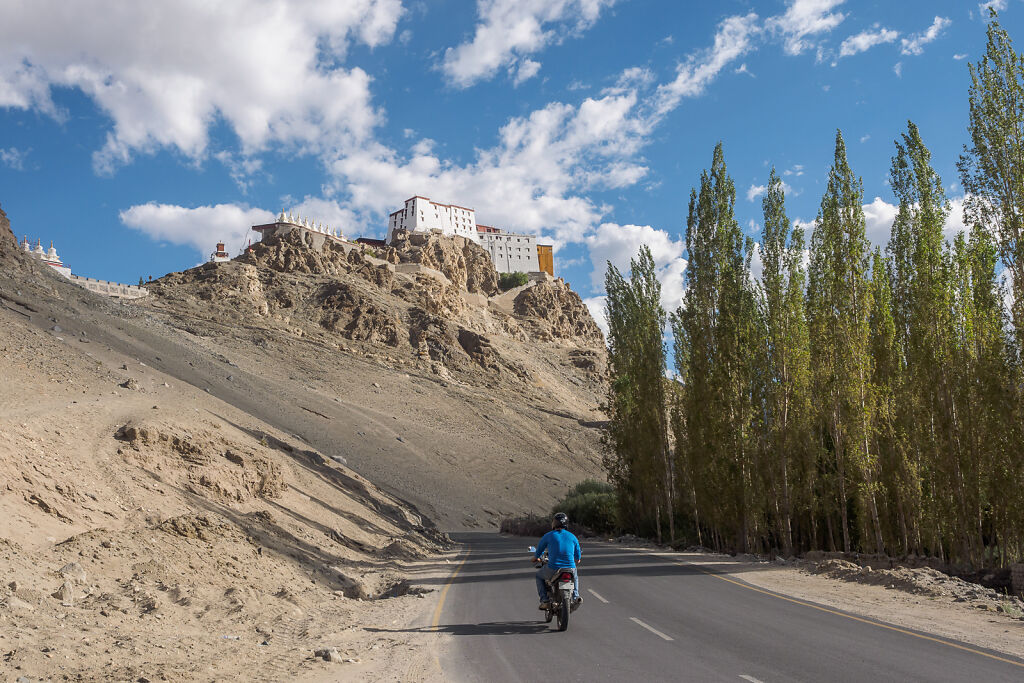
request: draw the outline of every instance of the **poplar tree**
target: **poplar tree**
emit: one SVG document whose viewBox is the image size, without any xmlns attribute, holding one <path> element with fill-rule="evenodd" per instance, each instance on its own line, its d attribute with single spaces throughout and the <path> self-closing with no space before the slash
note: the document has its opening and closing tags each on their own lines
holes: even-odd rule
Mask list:
<svg viewBox="0 0 1024 683">
<path fill-rule="evenodd" d="M 713 533 L 716 546 L 723 547 L 726 536 L 735 547 L 747 550 L 757 528 L 755 495 L 759 489 L 755 469 L 757 434 L 754 426 L 756 391 L 756 349 L 760 348 L 757 307 L 749 271 L 750 248 L 734 215 L 735 185 L 727 170 L 721 143 L 715 146 L 711 168 L 702 172 L 699 192 L 691 189 L 686 236 L 688 254 L 687 287 L 684 306 L 673 316 L 673 328 L 677 337 L 677 353 L 684 353 L 686 381 L 684 420 L 687 429 L 686 474 L 697 485 L 695 509 Z"/>
<path fill-rule="evenodd" d="M 1019 348 L 1024 340 L 1024 58 L 1015 51 L 1009 36 L 999 23 L 997 13 L 990 9 L 985 56 L 976 64 L 970 64 L 969 121 L 970 144 L 965 146 L 958 165 L 965 194 L 964 212 L 969 223 L 982 226 L 992 232 L 1003 264 L 1009 272 L 1012 291 L 1011 317 Z"/>
<path fill-rule="evenodd" d="M 814 384 L 821 419 L 828 437 L 826 445 L 834 459 L 843 549 L 848 552 L 852 549 L 849 514 L 852 508 L 861 516 L 869 515 L 877 546 L 882 546 L 875 496 L 876 458 L 869 448 L 871 413 L 869 390 L 870 359 L 868 350 L 870 298 L 868 275 L 869 255 L 862 204 L 862 183 L 854 175 L 847 161 L 845 144 L 841 132 L 837 131 L 833 164 L 812 235 L 809 275 L 808 304 Z"/>
<path fill-rule="evenodd" d="M 809 392 L 809 343 L 804 305 L 805 275 L 803 265 L 804 239 L 802 230 L 793 228 L 786 214 L 782 182 L 773 167 L 762 203 L 764 222 L 760 252 L 763 266 L 762 284 L 767 356 L 764 380 L 765 396 L 765 456 L 767 467 L 767 482 L 772 492 L 772 511 L 785 555 L 792 553 L 795 500 L 802 488 L 800 483 L 811 472 L 807 460 L 809 443 L 807 426 L 810 409 Z"/>
<path fill-rule="evenodd" d="M 662 513 L 667 514 L 670 527 L 670 535 L 674 535 L 672 494 L 674 477 L 669 459 L 664 378 L 665 352 L 662 336 L 665 324 L 665 313 L 660 303 L 661 289 L 650 249 L 645 245 L 631 262 L 629 281 L 609 262 L 606 277 L 606 314 L 609 330 L 607 338 L 610 380 L 608 405 L 609 425 L 605 434 L 609 450 L 604 462 L 611 481 L 618 491 L 622 519 L 638 530 L 650 522 L 651 511 L 660 541 Z"/>
</svg>

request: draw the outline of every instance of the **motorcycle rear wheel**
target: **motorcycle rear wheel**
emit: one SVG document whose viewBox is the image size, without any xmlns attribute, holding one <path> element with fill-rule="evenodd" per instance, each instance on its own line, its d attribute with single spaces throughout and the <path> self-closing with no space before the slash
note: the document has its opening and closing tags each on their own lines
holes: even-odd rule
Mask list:
<svg viewBox="0 0 1024 683">
<path fill-rule="evenodd" d="M 569 624 L 570 606 L 570 600 L 569 596 L 563 595 L 558 606 L 557 623 L 558 631 L 563 631 L 567 630 Z"/>
</svg>

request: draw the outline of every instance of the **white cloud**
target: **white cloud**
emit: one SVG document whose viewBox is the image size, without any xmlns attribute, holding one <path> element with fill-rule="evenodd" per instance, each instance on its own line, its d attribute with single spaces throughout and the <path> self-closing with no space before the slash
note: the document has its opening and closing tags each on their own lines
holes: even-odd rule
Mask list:
<svg viewBox="0 0 1024 683">
<path fill-rule="evenodd" d="M 227 168 L 232 179 L 243 193 L 249 193 L 255 175 L 262 171 L 263 163 L 261 159 L 237 155 L 227 150 L 223 150 L 212 155 Z"/>
<path fill-rule="evenodd" d="M 755 185 L 753 184 L 748 188 L 746 196 L 748 201 L 752 202 L 765 193 L 767 189 L 767 185 Z M 782 181 L 781 185 L 783 192 L 787 195 L 791 195 L 795 196 L 799 193 L 794 192 L 792 187 L 784 181 Z M 802 175 L 802 170 L 801 172 L 797 175 Z"/>
<path fill-rule="evenodd" d="M 266 0 L 258 5 L 236 0 L 213 3 L 160 1 L 119 3 L 89 0 L 68 3 L 57 0 L 37 0 L 5 14 L 0 26 L 0 107 L 33 108 L 54 116 L 62 116 L 51 98 L 52 88 L 78 88 L 110 118 L 112 125 L 102 148 L 93 155 L 96 168 L 104 172 L 130 160 L 134 154 L 170 147 L 195 160 L 206 155 L 210 127 L 223 121 L 240 139 L 244 153 L 254 153 L 274 142 L 314 151 L 357 143 L 367 137 L 380 117 L 370 102 L 369 77 L 362 69 L 339 66 L 353 40 L 372 47 L 390 41 L 402 11 L 401 0 L 354 0 L 336 3 L 297 3 L 284 0 Z"/>
<path fill-rule="evenodd" d="M 951 25 L 951 20 L 945 17 L 935 16 L 932 24 L 924 32 L 912 35 L 901 40 L 902 47 L 901 52 L 905 55 L 921 55 L 924 51 L 924 46 L 936 40 L 947 27 Z"/>
<path fill-rule="evenodd" d="M 752 184 L 748 190 L 746 195 L 749 202 L 753 202 L 757 198 L 764 194 L 767 189 L 767 185 L 754 185 Z"/>
<path fill-rule="evenodd" d="M 897 62 L 893 67 L 893 71 L 898 78 L 902 78 L 902 72 L 903 66 L 902 62 Z"/>
<path fill-rule="evenodd" d="M 555 243 L 576 242 L 599 221 L 608 208 L 596 205 L 580 193 L 593 188 L 617 188 L 635 183 L 647 173 L 646 167 L 633 159 L 646 140 L 648 125 L 639 115 L 637 93 L 585 99 L 578 107 L 555 102 L 524 117 L 513 118 L 501 128 L 496 146 L 478 151 L 475 160 L 464 165 L 453 164 L 416 145 L 404 153 L 377 144 L 343 156 L 328 164 L 338 189 L 348 195 L 348 208 L 367 214 L 384 215 L 414 193 L 475 207 L 479 222 L 535 233 L 551 231 Z"/>
<path fill-rule="evenodd" d="M 898 212 L 898 205 L 887 202 L 879 197 L 875 197 L 871 203 L 863 205 L 866 222 L 866 236 L 873 245 L 884 249 L 890 238 L 892 225 Z M 945 239 L 952 242 L 958 232 L 969 230 L 964 222 L 963 209 L 964 197 L 950 198 L 950 213 L 946 220 L 943 229 Z"/>
<path fill-rule="evenodd" d="M 603 295 L 593 297 L 583 298 L 583 302 L 587 307 L 593 319 L 607 338 L 608 330 L 605 308 L 607 296 Z"/>
<path fill-rule="evenodd" d="M 513 81 L 513 85 L 517 86 L 533 77 L 539 72 L 541 65 L 539 62 L 529 59 L 523 59 L 517 63 L 514 69 L 509 69 L 514 72 Z"/>
<path fill-rule="evenodd" d="M 871 203 L 863 205 L 865 217 L 865 230 L 868 240 L 874 245 L 883 247 L 888 243 L 892 225 L 898 211 L 898 207 L 885 201 L 879 197 L 875 197 Z"/>
<path fill-rule="evenodd" d="M 960 61 L 968 57 L 968 53 L 959 53 L 953 55 L 953 59 L 957 61 Z"/>
<path fill-rule="evenodd" d="M 988 0 L 987 2 L 979 3 L 978 7 L 982 13 L 984 18 L 987 14 L 987 10 L 991 8 L 999 12 L 1004 11 L 1008 6 L 1007 0 Z"/>
<path fill-rule="evenodd" d="M 24 170 L 24 161 L 30 150 L 20 150 L 14 146 L 9 148 L 0 148 L 0 164 L 4 165 L 13 170 L 19 171 Z"/>
<path fill-rule="evenodd" d="M 881 28 L 876 26 L 874 30 L 867 30 L 848 37 L 841 43 L 840 50 L 840 57 L 848 57 L 865 51 L 877 45 L 894 42 L 899 35 L 897 31 L 885 28 Z"/>
<path fill-rule="evenodd" d="M 472 40 L 446 50 L 441 67 L 452 85 L 462 88 L 468 87 L 481 80 L 490 79 L 501 67 L 507 67 L 521 81 L 529 77 L 521 74 L 522 66 L 515 66 L 521 61 L 535 65 L 526 67 L 526 72 L 533 76 L 540 67 L 539 63 L 526 59 L 527 55 L 535 54 L 551 44 L 559 42 L 566 34 L 578 33 L 590 27 L 599 17 L 602 10 L 614 4 L 617 0 L 477 0 L 478 21 Z"/>
<path fill-rule="evenodd" d="M 752 39 L 759 31 L 756 14 L 751 13 L 743 16 L 731 16 L 721 22 L 716 33 L 713 46 L 692 56 L 678 67 L 676 78 L 672 81 L 658 87 L 654 104 L 656 116 L 660 116 L 677 107 L 683 97 L 697 97 L 718 75 L 724 67 L 750 50 L 752 46 Z"/>
<path fill-rule="evenodd" d="M 231 253 L 244 246 L 251 225 L 273 222 L 275 214 L 267 210 L 232 204 L 222 204 L 192 208 L 151 202 L 146 204 L 133 206 L 119 214 L 122 223 L 145 234 L 155 240 L 192 247 L 204 257 L 213 251 L 217 242 L 223 241 Z"/>
<path fill-rule="evenodd" d="M 750 41 L 756 30 L 756 16 L 729 17 L 718 26 L 712 47 L 695 54 L 679 67 L 675 79 L 650 91 L 654 75 L 646 68 L 624 69 L 614 86 L 603 90 L 599 97 L 586 98 L 578 106 L 554 102 L 523 116 L 510 119 L 498 133 L 498 142 L 489 148 L 477 149 L 474 160 L 459 165 L 415 145 L 395 149 L 379 144 L 370 144 L 326 162 L 336 190 L 348 196 L 347 207 L 365 217 L 385 215 L 404 199 L 415 194 L 475 207 L 480 222 L 547 236 L 557 246 L 581 242 L 611 208 L 595 203 L 584 194 L 589 190 L 627 187 L 640 181 L 649 170 L 636 156 L 661 118 L 688 97 L 699 95 L 728 63 L 750 48 Z"/>
<path fill-rule="evenodd" d="M 790 55 L 798 55 L 815 44 L 810 38 L 819 34 L 829 32 L 841 23 L 845 17 L 843 13 L 831 11 L 842 4 L 845 0 L 793 0 L 783 15 L 769 19 L 766 25 L 769 29 L 783 37 L 785 52 Z"/>
<path fill-rule="evenodd" d="M 804 166 L 800 164 L 795 164 L 792 168 L 784 170 L 783 173 L 784 176 L 796 176 L 798 177 L 804 175 Z"/>
<path fill-rule="evenodd" d="M 865 134 L 859 138 L 859 142 L 861 143 L 865 143 L 866 142 L 871 138 L 871 134 Z"/>
<path fill-rule="evenodd" d="M 603 223 L 585 240 L 593 266 L 592 285 L 602 291 L 607 261 L 628 276 L 629 263 L 639 252 L 641 246 L 646 245 L 650 248 L 662 287 L 662 304 L 666 311 L 673 311 L 682 305 L 684 288 L 684 274 L 687 262 L 682 256 L 686 246 L 683 240 L 674 240 L 666 231 L 656 229 L 650 226 L 622 225 L 611 223 Z"/>
</svg>

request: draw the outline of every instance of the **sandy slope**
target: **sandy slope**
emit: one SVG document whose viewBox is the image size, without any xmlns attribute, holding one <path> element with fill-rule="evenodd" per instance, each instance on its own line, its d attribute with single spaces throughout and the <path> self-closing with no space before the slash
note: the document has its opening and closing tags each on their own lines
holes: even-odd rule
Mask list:
<svg viewBox="0 0 1024 683">
<path fill-rule="evenodd" d="M 420 594 L 415 581 L 443 576 L 449 568 L 435 520 L 449 527 L 489 526 L 500 514 L 548 506 L 570 483 L 598 472 L 596 379 L 574 380 L 573 344 L 551 339 L 534 354 L 520 329 L 518 341 L 468 335 L 469 349 L 434 347 L 451 354 L 450 367 L 430 358 L 422 362 L 408 346 L 380 354 L 368 340 L 346 340 L 310 321 L 224 319 L 189 299 L 122 303 L 90 294 L 14 251 L 0 224 L 0 576 L 0 673 L 6 677 L 127 680 L 322 679 L 429 680 L 437 676 L 434 633 L 387 638 L 369 629 L 425 623 L 438 594 Z M 527 362 L 530 371 L 510 381 L 500 369 Z M 329 662 L 314 654 L 333 647 Z"/>
<path fill-rule="evenodd" d="M 400 644 L 378 640 L 351 626 L 414 618 L 433 601 L 414 594 L 372 601 L 381 594 L 407 592 L 410 572 L 433 571 L 436 559 L 417 569 L 410 565 L 441 549 L 442 536 L 423 528 L 420 517 L 343 466 L 222 401 L 89 339 L 27 326 L 10 310 L 0 310 L 0 539 L 0 670 L 20 676 L 124 680 L 170 678 L 220 679 L 251 676 L 280 680 L 342 665 L 313 660 L 314 650 L 335 646 L 352 667 L 368 667 Z"/>
</svg>

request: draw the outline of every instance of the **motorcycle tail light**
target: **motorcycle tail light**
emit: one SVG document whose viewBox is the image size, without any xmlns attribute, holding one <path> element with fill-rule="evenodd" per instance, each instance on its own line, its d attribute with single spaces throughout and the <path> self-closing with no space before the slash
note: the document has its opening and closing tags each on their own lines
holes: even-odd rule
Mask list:
<svg viewBox="0 0 1024 683">
<path fill-rule="evenodd" d="M 573 575 L 570 573 L 563 573 L 560 577 L 561 582 L 562 581 L 573 581 Z"/>
</svg>

